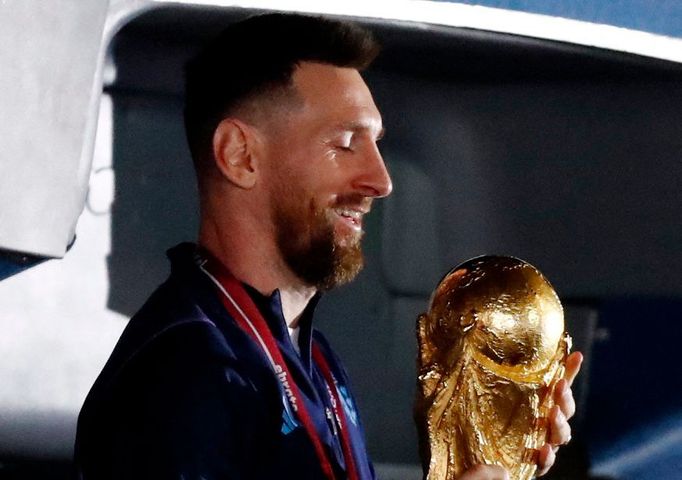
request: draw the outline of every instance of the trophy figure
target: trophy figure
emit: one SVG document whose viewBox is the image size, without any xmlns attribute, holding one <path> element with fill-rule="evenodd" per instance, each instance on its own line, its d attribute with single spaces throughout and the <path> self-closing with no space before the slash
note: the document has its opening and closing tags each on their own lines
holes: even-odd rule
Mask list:
<svg viewBox="0 0 682 480">
<path fill-rule="evenodd" d="M 512 257 L 486 256 L 470 260 L 450 271 L 438 285 L 432 296 L 428 312 L 419 316 L 417 330 L 419 347 L 417 400 L 415 407 L 415 417 L 420 435 L 420 452 L 427 480 L 453 480 L 475 464 L 496 464 L 506 468 L 512 480 L 530 480 L 535 473 L 538 449 L 545 443 L 547 432 L 547 417 L 553 404 L 550 386 L 563 375 L 565 361 L 572 340 L 564 331 L 563 309 L 556 292 L 540 272 L 530 264 Z"/>
</svg>

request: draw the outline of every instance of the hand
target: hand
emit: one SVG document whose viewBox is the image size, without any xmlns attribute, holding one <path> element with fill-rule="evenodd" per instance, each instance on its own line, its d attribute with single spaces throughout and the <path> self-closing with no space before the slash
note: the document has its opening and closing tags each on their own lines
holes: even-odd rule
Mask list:
<svg viewBox="0 0 682 480">
<path fill-rule="evenodd" d="M 509 480 L 509 476 L 507 472 L 504 468 L 494 465 L 484 465 L 476 465 L 468 470 L 456 480 Z"/>
<path fill-rule="evenodd" d="M 568 420 L 574 415 L 576 407 L 571 388 L 572 383 L 579 371 L 583 358 L 581 352 L 575 352 L 566 357 L 565 372 L 564 377 L 556 382 L 553 388 L 553 393 L 555 405 L 550 411 L 549 418 L 550 422 L 548 432 L 547 443 L 539 450 L 537 476 L 542 476 L 549 470 L 554 463 L 559 446 L 567 444 L 571 438 L 571 430 Z"/>
</svg>

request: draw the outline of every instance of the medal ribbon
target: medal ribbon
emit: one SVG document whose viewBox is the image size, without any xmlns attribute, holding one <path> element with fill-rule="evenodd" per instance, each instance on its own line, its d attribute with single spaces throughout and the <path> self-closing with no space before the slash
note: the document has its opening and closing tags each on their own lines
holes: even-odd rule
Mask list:
<svg viewBox="0 0 682 480">
<path fill-rule="evenodd" d="M 220 297 L 223 304 L 234 320 L 255 342 L 265 354 L 284 392 L 284 409 L 289 405 L 299 419 L 311 440 L 325 476 L 331 480 L 335 479 L 333 469 L 311 417 L 302 399 L 302 395 L 292 376 L 273 335 L 261 313 L 241 283 L 225 269 L 221 263 L 209 258 L 198 266 L 208 276 L 222 293 Z M 340 401 L 337 386 L 328 364 L 318 346 L 313 343 L 313 358 L 322 372 L 328 387 L 334 412 L 340 427 L 342 448 L 349 480 L 358 480 L 351 449 L 346 419 Z"/>
<path fill-rule="evenodd" d="M 314 343 L 312 349 L 313 359 L 318 366 L 327 384 L 335 416 L 340 427 L 342 448 L 346 464 L 346 470 L 350 480 L 358 480 L 358 477 L 352 452 L 346 415 L 340 397 L 338 385 L 329 365 L 317 343 Z"/>
</svg>

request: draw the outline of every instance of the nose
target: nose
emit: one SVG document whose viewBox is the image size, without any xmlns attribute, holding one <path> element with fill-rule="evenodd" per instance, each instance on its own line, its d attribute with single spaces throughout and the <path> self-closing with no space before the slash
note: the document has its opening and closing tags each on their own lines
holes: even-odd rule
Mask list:
<svg viewBox="0 0 682 480">
<path fill-rule="evenodd" d="M 366 197 L 379 198 L 386 197 L 392 192 L 393 186 L 391 178 L 381 154 L 376 144 L 372 144 L 368 146 L 366 153 L 362 159 L 362 163 L 361 174 L 357 176 L 354 187 Z"/>
</svg>

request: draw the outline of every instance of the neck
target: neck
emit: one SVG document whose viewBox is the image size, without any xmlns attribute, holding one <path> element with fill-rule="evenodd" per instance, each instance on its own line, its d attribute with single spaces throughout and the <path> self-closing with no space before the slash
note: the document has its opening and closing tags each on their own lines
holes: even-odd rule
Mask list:
<svg viewBox="0 0 682 480">
<path fill-rule="evenodd" d="M 267 232 L 261 232 L 253 226 L 244 225 L 245 216 L 232 218 L 229 222 L 219 221 L 214 217 L 203 215 L 199 235 L 198 243 L 216 258 L 239 280 L 251 286 L 264 295 L 270 296 L 276 288 L 280 291 L 282 310 L 287 325 L 291 328 L 295 328 L 306 306 L 316 292 L 315 288 L 305 284 L 288 268 L 274 242 L 268 242 Z"/>
<path fill-rule="evenodd" d="M 293 328 L 297 327 L 301 316 L 304 310 L 315 293 L 315 289 L 308 291 L 288 291 L 284 289 L 280 289 L 280 293 L 282 305 L 283 314 L 288 327 Z"/>
</svg>

